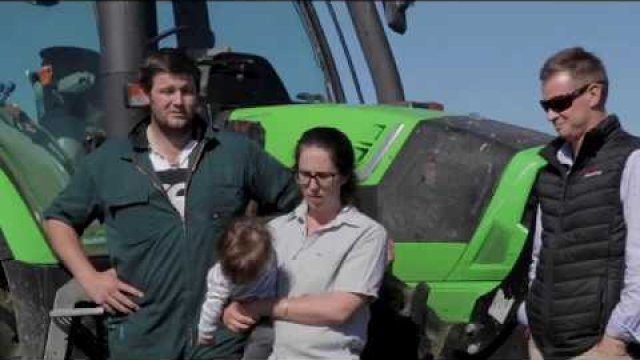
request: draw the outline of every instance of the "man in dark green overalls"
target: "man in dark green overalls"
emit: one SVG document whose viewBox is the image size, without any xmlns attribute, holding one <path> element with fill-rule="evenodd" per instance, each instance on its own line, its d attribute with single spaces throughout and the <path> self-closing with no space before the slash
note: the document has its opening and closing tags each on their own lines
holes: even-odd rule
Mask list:
<svg viewBox="0 0 640 360">
<path fill-rule="evenodd" d="M 128 139 L 111 139 L 81 161 L 71 181 L 45 212 L 47 233 L 52 247 L 91 299 L 109 311 L 108 324 L 110 356 L 114 359 L 195 359 L 235 358 L 241 354 L 244 339 L 223 329 L 216 336 L 216 346 L 200 347 L 195 345 L 198 312 L 203 298 L 207 270 L 216 260 L 216 243 L 223 229 L 232 217 L 242 213 L 250 199 L 285 212 L 297 204 L 299 196 L 289 171 L 247 137 L 230 132 L 216 131 L 195 113 L 199 72 L 192 60 L 176 49 L 165 49 L 148 56 L 141 68 L 141 79 L 152 114 L 133 129 Z M 79 237 L 85 227 L 96 219 L 104 223 L 112 268 L 103 272 L 96 270 L 83 251 Z"/>
</svg>

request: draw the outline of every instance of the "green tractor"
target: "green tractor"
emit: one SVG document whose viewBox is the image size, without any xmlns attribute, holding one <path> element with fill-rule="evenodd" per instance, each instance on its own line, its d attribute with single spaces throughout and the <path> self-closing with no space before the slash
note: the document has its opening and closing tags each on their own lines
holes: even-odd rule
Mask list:
<svg viewBox="0 0 640 360">
<path fill-rule="evenodd" d="M 384 224 L 395 242 L 395 257 L 380 299 L 374 303 L 369 343 L 362 358 L 503 358 L 519 343 L 513 332 L 516 310 L 527 292 L 528 239 L 534 207 L 529 196 L 539 168 L 545 163 L 536 153 L 549 135 L 483 118 L 446 113 L 434 103 L 405 101 L 401 83 L 384 27 L 400 33 L 406 30 L 405 12 L 411 1 L 333 3 L 302 1 L 276 2 L 211 1 L 129 2 L 21 1 L 0 4 L 0 31 L 13 34 L 4 40 L 4 49 L 12 49 L 12 56 L 3 58 L 0 68 L 0 338 L 0 359 L 101 359 L 106 357 L 99 312 L 85 301 L 64 267 L 48 247 L 41 225 L 41 212 L 69 179 L 77 160 L 100 145 L 105 137 L 124 136 L 134 120 L 146 111 L 136 100 L 136 68 L 147 51 L 161 45 L 185 48 L 199 63 L 204 76 L 200 86 L 204 113 L 216 127 L 245 131 L 287 166 L 292 164 L 294 143 L 305 130 L 315 126 L 334 126 L 345 132 L 353 142 L 361 184 L 359 208 Z M 358 78 L 350 54 L 360 50 L 366 62 L 379 104 L 363 104 Z M 108 265 L 100 224 L 94 224 L 83 235 L 84 246 L 99 269 Z M 357 36 L 358 49 L 350 48 L 344 40 L 344 19 Z M 333 7 L 345 6 L 349 16 L 340 20 Z M 347 99 L 361 99 L 349 105 Z"/>
</svg>

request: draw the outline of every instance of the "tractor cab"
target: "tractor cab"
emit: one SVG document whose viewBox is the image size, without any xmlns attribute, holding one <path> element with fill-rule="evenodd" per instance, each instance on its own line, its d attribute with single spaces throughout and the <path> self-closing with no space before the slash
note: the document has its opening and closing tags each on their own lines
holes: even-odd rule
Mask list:
<svg viewBox="0 0 640 360">
<path fill-rule="evenodd" d="M 52 135 L 68 157 L 75 162 L 94 147 L 96 142 L 103 140 L 104 134 L 100 135 L 101 107 L 97 81 L 99 73 L 99 54 L 92 50 L 78 47 L 64 46 L 56 46 L 42 49 L 39 54 L 42 60 L 41 67 L 36 71 L 29 72 L 28 77 L 34 92 L 35 103 L 38 123 Z"/>
</svg>

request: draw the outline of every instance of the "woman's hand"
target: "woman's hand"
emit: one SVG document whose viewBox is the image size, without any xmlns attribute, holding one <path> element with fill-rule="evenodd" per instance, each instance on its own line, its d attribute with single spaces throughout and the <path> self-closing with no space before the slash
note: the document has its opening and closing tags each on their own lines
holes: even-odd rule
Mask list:
<svg viewBox="0 0 640 360">
<path fill-rule="evenodd" d="M 254 314 L 252 314 L 246 305 L 238 301 L 234 301 L 224 308 L 222 318 L 223 322 L 227 328 L 234 332 L 243 332 L 254 326 L 258 317 Z"/>
</svg>

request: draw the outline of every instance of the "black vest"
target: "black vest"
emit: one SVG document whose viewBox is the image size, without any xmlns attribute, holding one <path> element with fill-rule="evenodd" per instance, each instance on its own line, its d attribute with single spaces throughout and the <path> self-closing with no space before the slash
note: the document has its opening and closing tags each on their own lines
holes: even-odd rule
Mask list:
<svg viewBox="0 0 640 360">
<path fill-rule="evenodd" d="M 632 152 L 640 147 L 640 140 L 623 131 L 615 115 L 611 115 L 585 135 L 582 146 L 570 172 L 557 161 L 556 153 L 563 143 L 563 139 L 556 139 L 541 151 L 541 155 L 549 162 L 541 171 L 535 188 L 542 212 L 542 241 L 535 279 L 531 286 L 527 302 L 527 313 L 533 338 L 546 359 L 564 359 L 578 355 L 588 350 L 600 340 L 612 311 L 618 301 L 623 284 L 626 229 L 620 197 L 620 182 L 627 158 Z"/>
</svg>

